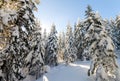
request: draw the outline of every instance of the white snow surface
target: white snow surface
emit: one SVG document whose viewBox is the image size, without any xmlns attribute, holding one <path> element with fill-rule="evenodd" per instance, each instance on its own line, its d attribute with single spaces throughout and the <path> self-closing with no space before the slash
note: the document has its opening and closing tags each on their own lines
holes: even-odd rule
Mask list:
<svg viewBox="0 0 120 81">
<path fill-rule="evenodd" d="M 87 72 L 90 67 L 90 61 L 77 61 L 74 63 L 70 63 L 69 65 L 63 64 L 65 63 L 62 63 L 56 67 L 52 67 L 49 72 L 43 75 L 44 76 L 35 81 L 95 81 L 95 80 L 94 76 L 89 76 L 91 77 L 87 76 Z M 117 60 L 119 65 L 120 65 L 120 59 Z M 30 81 L 32 81 L 31 79 Z"/>
<path fill-rule="evenodd" d="M 35 81 L 94 81 L 89 79 L 91 78 L 87 76 L 87 72 L 90 67 L 89 68 L 90 62 L 88 61 L 82 61 L 84 62 L 80 61 L 78 61 L 74 63 L 70 63 L 69 65 L 64 64 L 64 63 L 59 65 L 59 66 L 51 68 L 51 71 L 50 69 L 49 73 L 44 74 L 43 77 L 42 77 L 39 79 Z"/>
</svg>

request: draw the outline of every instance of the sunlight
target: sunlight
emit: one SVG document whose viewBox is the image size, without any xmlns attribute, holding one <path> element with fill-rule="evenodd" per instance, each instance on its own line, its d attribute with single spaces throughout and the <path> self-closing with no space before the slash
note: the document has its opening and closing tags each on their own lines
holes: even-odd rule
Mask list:
<svg viewBox="0 0 120 81">
<path fill-rule="evenodd" d="M 89 69 L 91 67 L 84 65 L 78 65 L 83 68 Z"/>
<path fill-rule="evenodd" d="M 46 29 L 46 33 L 48 36 L 49 32 L 50 34 L 51 26 L 47 24 L 41 24 L 41 26 L 42 30 L 41 30 L 43 34 L 45 29 Z"/>
</svg>

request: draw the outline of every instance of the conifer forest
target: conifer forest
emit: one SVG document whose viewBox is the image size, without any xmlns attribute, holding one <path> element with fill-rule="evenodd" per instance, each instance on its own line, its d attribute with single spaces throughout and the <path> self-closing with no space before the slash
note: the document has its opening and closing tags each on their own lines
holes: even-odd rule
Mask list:
<svg viewBox="0 0 120 81">
<path fill-rule="evenodd" d="M 106 19 L 101 16 L 100 13 L 95 10 L 94 11 L 90 5 L 86 5 L 86 8 L 83 15 L 85 19 L 81 19 L 79 18 L 75 23 L 73 22 L 69 23 L 71 22 L 66 23 L 65 30 L 66 31 L 59 32 L 57 29 L 56 23 L 51 23 L 50 33 L 45 30 L 48 28 L 44 28 L 44 30 L 42 33 L 42 29 L 40 21 L 43 21 L 38 18 L 36 18 L 34 12 L 37 12 L 37 6 L 41 4 L 43 4 L 38 0 L 0 0 L 0 81 L 69 81 L 120 81 L 120 67 L 119 69 L 120 63 L 120 27 L 120 15 L 116 15 L 116 17 L 112 19 Z M 76 77 L 77 74 L 79 77 L 79 79 L 77 78 L 73 80 L 65 79 L 62 78 L 62 76 L 69 78 Z M 71 23 L 74 23 L 74 26 L 71 25 Z M 56 75 L 58 71 L 59 75 Z M 79 74 L 83 72 L 83 75 Z M 67 72 L 71 72 L 72 73 L 67 73 Z M 73 69 L 75 70 L 70 70 Z M 72 77 L 67 77 L 70 76 Z M 81 77 L 84 76 L 86 77 Z"/>
</svg>

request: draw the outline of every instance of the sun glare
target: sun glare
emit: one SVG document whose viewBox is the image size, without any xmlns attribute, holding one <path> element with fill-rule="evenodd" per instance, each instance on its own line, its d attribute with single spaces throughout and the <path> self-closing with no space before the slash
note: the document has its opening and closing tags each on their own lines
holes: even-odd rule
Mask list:
<svg viewBox="0 0 120 81">
<path fill-rule="evenodd" d="M 46 34 L 49 34 L 50 32 L 51 26 L 47 24 L 43 24 L 41 25 L 42 31 L 43 34 L 46 29 Z"/>
</svg>

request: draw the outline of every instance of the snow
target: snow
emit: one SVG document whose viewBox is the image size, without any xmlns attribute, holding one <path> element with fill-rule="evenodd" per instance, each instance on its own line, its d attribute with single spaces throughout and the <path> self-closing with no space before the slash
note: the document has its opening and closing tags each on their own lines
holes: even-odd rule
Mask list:
<svg viewBox="0 0 120 81">
<path fill-rule="evenodd" d="M 107 50 L 114 50 L 114 47 L 112 43 L 113 43 L 112 40 L 109 40 L 112 38 L 108 37 L 107 36 L 107 41 L 110 42 L 107 46 Z"/>
<path fill-rule="evenodd" d="M 0 70 L 0 76 L 3 76 L 2 70 Z"/>
<path fill-rule="evenodd" d="M 25 59 L 27 63 L 32 59 L 32 57 L 33 51 L 31 51 Z"/>
<path fill-rule="evenodd" d="M 40 3 L 40 0 L 35 0 L 35 3 L 38 4 Z"/>
<path fill-rule="evenodd" d="M 101 17 L 98 11 L 96 11 L 95 16 L 96 19 L 102 18 Z"/>
<path fill-rule="evenodd" d="M 67 65 L 63 63 L 56 67 L 51 68 L 51 70 L 47 73 L 43 75 L 44 76 L 39 79 L 35 81 L 95 81 L 95 76 L 93 75 L 94 76 L 89 76 L 88 77 L 87 72 L 90 67 L 90 61 L 78 61 L 74 63 L 69 63 L 71 64 Z M 96 76 L 102 76 L 104 79 L 105 77 L 106 79 L 105 74 L 103 74 L 99 73 L 101 74 Z M 120 66 L 120 59 L 117 60 L 117 61 Z M 101 71 L 103 71 L 105 70 L 101 70 L 104 68 L 100 68 Z M 101 72 L 103 73 L 105 72 Z"/>
<path fill-rule="evenodd" d="M 78 61 L 74 63 L 70 63 L 69 65 L 63 64 L 58 65 L 60 66 L 54 67 L 52 68 L 50 72 L 43 75 L 43 77 L 35 81 L 92 81 L 92 79 L 89 79 L 91 78 L 87 76 L 87 72 L 90 67 L 89 68 L 90 62 L 89 61 L 85 61 L 81 62 L 82 61 Z"/>
<path fill-rule="evenodd" d="M 18 26 L 14 27 L 13 30 L 12 35 L 15 36 L 19 37 L 19 30 Z"/>
<path fill-rule="evenodd" d="M 43 81 L 48 81 L 48 78 L 45 76 L 43 76 Z"/>
<path fill-rule="evenodd" d="M 108 77 L 106 73 L 104 68 L 103 68 L 101 64 L 100 67 L 99 66 L 97 72 L 96 76 L 97 78 L 98 76 L 97 81 L 102 81 L 102 78 L 106 80 L 105 81 L 109 80 L 108 79 Z"/>
<path fill-rule="evenodd" d="M 0 15 L 2 18 L 3 24 L 8 25 L 8 21 L 13 20 L 11 19 L 16 19 L 17 18 L 16 11 L 17 10 L 11 10 L 10 8 L 6 8 L 6 11 L 5 9 L 1 9 L 0 11 Z M 10 16 L 10 14 L 12 15 L 14 16 Z"/>
<path fill-rule="evenodd" d="M 27 34 L 28 34 L 27 30 L 24 26 L 20 27 L 22 28 L 22 32 L 23 31 Z"/>
<path fill-rule="evenodd" d="M 44 71 L 48 73 L 49 71 L 50 73 L 50 68 L 51 70 L 50 66 L 46 65 L 44 67 Z"/>
<path fill-rule="evenodd" d="M 35 81 L 35 77 L 33 76 L 28 75 L 23 81 Z"/>
</svg>

